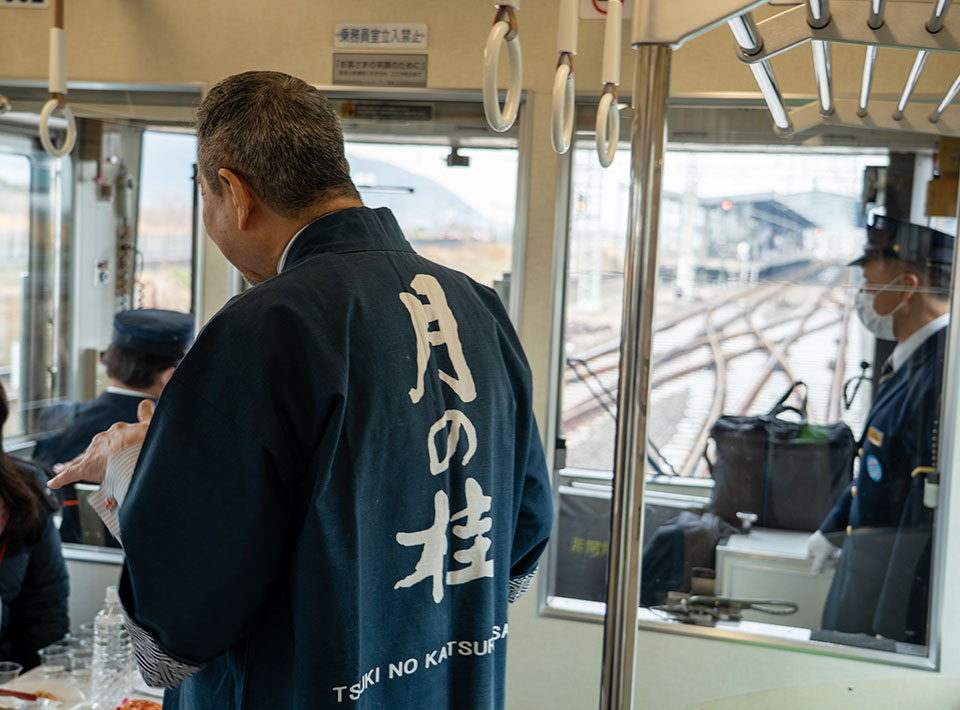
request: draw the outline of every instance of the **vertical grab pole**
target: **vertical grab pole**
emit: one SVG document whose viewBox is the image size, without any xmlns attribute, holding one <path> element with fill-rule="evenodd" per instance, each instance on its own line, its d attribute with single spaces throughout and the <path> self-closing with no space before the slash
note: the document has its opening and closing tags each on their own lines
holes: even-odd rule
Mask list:
<svg viewBox="0 0 960 710">
<path fill-rule="evenodd" d="M 861 87 L 859 95 L 858 108 L 857 114 L 861 117 L 866 116 L 873 75 L 877 56 L 877 47 L 872 45 L 866 47 L 863 73 L 862 74 Z"/>
<path fill-rule="evenodd" d="M 926 24 L 927 31 L 931 33 L 937 33 L 942 29 L 945 17 L 952 0 L 936 0 L 930 20 Z"/>
<path fill-rule="evenodd" d="M 784 131 L 791 130 L 791 123 L 778 85 L 769 60 L 763 60 L 749 65 L 777 128 Z M 729 20 L 728 24 L 740 48 L 745 55 L 751 56 L 760 52 L 763 47 L 763 42 L 757 27 L 750 14 L 747 13 Z"/>
<path fill-rule="evenodd" d="M 871 0 L 871 4 L 870 15 L 868 21 L 868 25 L 871 29 L 876 30 L 880 29 L 883 25 L 883 17 L 885 2 L 885 0 Z"/>
<path fill-rule="evenodd" d="M 929 120 L 932 124 L 938 122 L 942 114 L 950 105 L 960 91 L 960 75 L 958 75 L 949 89 L 946 93 L 936 109 L 929 115 Z"/>
<path fill-rule="evenodd" d="M 918 82 L 929 55 L 929 51 L 921 50 L 917 54 L 913 65 L 898 102 L 897 107 L 893 114 L 893 119 L 898 121 L 902 119 L 906 107 Z"/>
<path fill-rule="evenodd" d="M 638 49 L 632 97 L 634 112 L 631 134 L 631 181 L 628 238 L 626 251 L 615 466 L 600 709 L 615 710 L 633 707 L 640 573 L 644 477 L 647 443 L 646 432 L 651 379 L 650 363 L 653 340 L 654 291 L 656 282 L 658 226 L 669 84 L 669 70 L 672 51 L 668 45 L 633 44 Z M 638 11 L 634 21 L 634 36 L 637 32 Z"/>
<path fill-rule="evenodd" d="M 829 42 L 820 40 L 813 40 L 811 43 L 816 79 L 821 107 L 821 115 L 830 116 L 834 111 L 832 100 L 831 55 Z M 807 22 L 812 28 L 821 29 L 825 27 L 830 23 L 831 17 L 828 0 L 807 0 Z"/>
</svg>

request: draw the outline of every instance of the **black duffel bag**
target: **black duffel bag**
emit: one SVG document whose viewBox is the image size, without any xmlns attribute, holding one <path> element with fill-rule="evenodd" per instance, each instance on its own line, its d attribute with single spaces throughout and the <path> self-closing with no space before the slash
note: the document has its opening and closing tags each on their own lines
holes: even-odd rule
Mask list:
<svg viewBox="0 0 960 710">
<path fill-rule="evenodd" d="M 758 416 L 724 415 L 713 424 L 710 434 L 715 443 L 715 459 L 711 462 L 705 451 L 709 469 L 715 483 L 711 498 L 710 510 L 729 523 L 739 525 L 737 512 L 752 513 L 758 516 L 757 525 L 770 528 L 810 531 L 816 530 L 851 481 L 856 442 L 850 428 L 843 422 L 821 425 L 808 424 L 806 394 L 799 408 L 785 403 L 801 382 L 795 382 L 767 414 Z M 800 420 L 794 422 L 781 417 L 790 412 Z"/>
</svg>

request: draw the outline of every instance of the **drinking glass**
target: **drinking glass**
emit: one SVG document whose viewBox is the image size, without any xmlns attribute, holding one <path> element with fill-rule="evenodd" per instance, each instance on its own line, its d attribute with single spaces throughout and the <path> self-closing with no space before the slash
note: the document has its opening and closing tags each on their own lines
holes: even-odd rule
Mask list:
<svg viewBox="0 0 960 710">
<path fill-rule="evenodd" d="M 9 661 L 2 661 L 0 664 L 0 685 L 7 683 L 18 677 L 22 670 L 22 665 L 18 663 Z"/>
<path fill-rule="evenodd" d="M 56 677 L 64 673 L 69 666 L 69 648 L 64 645 L 55 644 L 40 650 L 38 654 L 41 660 L 43 676 L 49 678 Z"/>
<path fill-rule="evenodd" d="M 80 682 L 86 682 L 90 680 L 92 672 L 93 651 L 88 647 L 80 646 L 70 648 L 70 673 L 73 680 Z"/>
</svg>

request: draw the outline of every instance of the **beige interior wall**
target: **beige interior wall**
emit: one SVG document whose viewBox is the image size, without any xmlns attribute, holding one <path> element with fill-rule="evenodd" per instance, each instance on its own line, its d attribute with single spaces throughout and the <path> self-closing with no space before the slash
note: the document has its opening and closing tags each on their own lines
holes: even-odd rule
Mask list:
<svg viewBox="0 0 960 710">
<path fill-rule="evenodd" d="M 479 88 L 482 47 L 493 16 L 493 2 L 470 0 L 353 1 L 291 0 L 281 3 L 250 3 L 222 0 L 86 0 L 66 2 L 69 80 L 148 84 L 209 84 L 226 75 L 249 69 L 280 69 L 322 86 L 331 83 L 333 25 L 337 22 L 421 22 L 429 25 L 429 88 Z M 785 685 L 802 685 L 831 680 L 924 674 L 913 671 L 794 652 L 647 632 L 640 635 L 638 707 L 668 710 L 708 699 Z M 557 0 L 524 0 L 519 14 L 524 55 L 524 87 L 533 101 L 534 127 L 530 179 L 529 211 L 526 217 L 526 259 L 521 333 L 534 371 L 538 418 L 545 420 L 551 313 L 551 267 L 555 254 L 555 205 L 560 159 L 549 148 L 549 109 L 555 53 Z M 510 708 L 595 708 L 599 690 L 601 626 L 539 617 L 533 592 L 512 610 L 508 694 Z M 674 95 L 758 94 L 750 71 L 735 58 L 730 31 L 722 27 L 681 47 L 674 56 L 671 89 Z M 49 11 L 2 8 L 0 12 L 0 79 L 46 80 Z M 585 21 L 581 25 L 576 77 L 579 91 L 598 92 L 603 23 Z M 772 60 L 782 88 L 786 95 L 813 97 L 815 88 L 809 46 Z M 912 63 L 913 53 L 885 49 L 880 55 L 874 94 L 896 96 Z M 938 98 L 960 70 L 960 57 L 933 56 L 918 87 L 917 97 Z M 836 94 L 854 96 L 857 92 L 863 49 L 838 46 L 834 52 Z M 225 280 L 223 265 L 208 248 L 205 257 L 205 311 L 210 311 Z M 625 41 L 622 81 L 628 92 L 633 71 L 633 53 Z"/>
<path fill-rule="evenodd" d="M 333 25 L 338 22 L 421 22 L 429 26 L 429 85 L 433 88 L 478 88 L 481 80 L 480 55 L 493 14 L 493 2 L 434 0 L 335 2 L 328 0 L 289 0 L 283 3 L 239 3 L 226 0 L 85 0 L 66 3 L 66 27 L 68 38 L 68 78 L 74 80 L 151 83 L 208 83 L 231 73 L 252 69 L 275 69 L 291 73 L 317 84 L 328 84 L 331 78 Z M 672 93 L 757 92 L 750 71 L 734 57 L 732 35 L 724 26 L 686 44 L 674 59 Z M 51 11 L 0 8 L 0 78 L 45 79 Z M 556 0 L 524 0 L 518 15 L 525 60 L 524 88 L 550 92 L 555 58 Z M 576 77 L 580 90 L 599 90 L 603 22 L 583 21 L 580 30 Z M 815 88 L 810 49 L 804 45 L 772 60 L 784 93 L 812 96 Z M 877 95 L 898 93 L 910 67 L 914 53 L 902 50 L 882 50 L 874 85 Z M 835 48 L 834 78 L 836 94 L 856 95 L 864 50 L 848 46 Z M 934 54 L 928 63 L 916 95 L 940 95 L 960 68 L 959 58 Z M 632 72 L 631 49 L 624 41 L 623 79 L 628 86 Z M 754 14 L 759 20 L 775 12 L 767 6 Z M 624 40 L 629 39 L 629 23 L 624 22 Z"/>
</svg>

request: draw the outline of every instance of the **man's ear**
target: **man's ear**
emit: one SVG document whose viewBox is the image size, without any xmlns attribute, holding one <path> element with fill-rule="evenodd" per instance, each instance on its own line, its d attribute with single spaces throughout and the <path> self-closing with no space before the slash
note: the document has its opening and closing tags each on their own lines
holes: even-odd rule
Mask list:
<svg viewBox="0 0 960 710">
<path fill-rule="evenodd" d="M 237 228 L 241 230 L 246 230 L 248 220 L 254 208 L 254 194 L 248 183 L 238 175 L 229 169 L 220 167 L 217 174 L 224 192 L 224 198 L 232 207 L 235 214 Z"/>
<path fill-rule="evenodd" d="M 907 271 L 902 274 L 902 287 L 903 292 L 901 296 L 901 300 L 908 300 L 917 290 L 920 285 L 920 280 L 917 274 L 911 271 Z"/>
<path fill-rule="evenodd" d="M 158 374 L 157 380 L 161 386 L 165 386 L 168 382 L 172 376 L 175 368 L 169 367 Z"/>
</svg>

